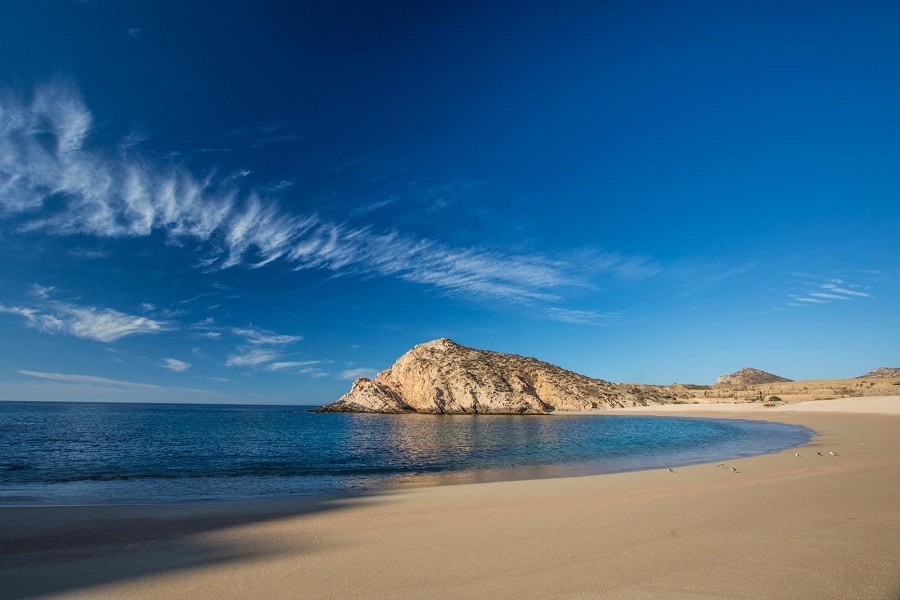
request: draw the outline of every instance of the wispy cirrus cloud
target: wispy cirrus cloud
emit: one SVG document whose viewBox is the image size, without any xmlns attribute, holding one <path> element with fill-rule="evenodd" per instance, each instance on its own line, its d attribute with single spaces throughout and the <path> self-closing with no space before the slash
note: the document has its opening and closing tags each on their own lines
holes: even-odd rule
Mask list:
<svg viewBox="0 0 900 600">
<path fill-rule="evenodd" d="M 251 326 L 242 328 L 232 328 L 230 332 L 244 339 L 243 343 L 231 354 L 227 358 L 225 365 L 229 367 L 262 368 L 271 371 L 286 370 L 296 363 L 281 360 L 284 356 L 284 347 L 298 342 L 302 340 L 302 336 L 281 334 Z"/>
<path fill-rule="evenodd" d="M 589 310 L 578 310 L 559 308 L 549 308 L 546 315 L 551 319 L 572 324 L 602 326 L 608 325 L 610 320 L 618 319 L 622 319 L 622 314 L 617 312 L 601 312 Z"/>
<path fill-rule="evenodd" d="M 790 294 L 788 306 L 796 307 L 826 304 L 872 298 L 872 294 L 864 290 L 863 286 L 859 284 L 849 283 L 841 279 L 832 278 L 822 281 L 807 283 L 807 288 L 813 290 L 802 294 Z"/>
<path fill-rule="evenodd" d="M 25 370 L 18 370 L 17 373 L 28 378 L 24 383 L 0 381 L 0 389 L 7 398 L 8 393 L 17 398 L 43 400 L 49 395 L 77 400 L 120 402 L 234 402 L 240 400 L 222 394 L 201 389 L 186 387 L 172 387 L 91 375 Z"/>
<path fill-rule="evenodd" d="M 790 298 L 797 302 L 809 304 L 828 304 L 829 301 L 813 297 L 800 297 L 795 295 L 791 295 Z"/>
<path fill-rule="evenodd" d="M 580 262 L 550 259 L 541 255 L 515 254 L 478 247 L 458 248 L 394 231 L 379 232 L 370 227 L 330 221 L 315 215 L 291 214 L 255 192 L 240 193 L 231 177 L 199 176 L 169 162 L 126 152 L 107 152 L 91 145 L 93 117 L 72 85 L 53 81 L 36 89 L 30 98 L 0 93 L 0 218 L 16 220 L 19 229 L 55 235 L 81 234 L 101 238 L 139 237 L 159 232 L 180 243 L 195 243 L 200 256 L 198 268 L 225 269 L 240 266 L 257 268 L 279 260 L 298 270 L 315 269 L 341 273 L 362 273 L 393 277 L 450 293 L 510 300 L 557 301 L 565 288 L 583 286 L 587 274 L 601 272 L 626 280 L 646 279 L 660 273 L 661 266 L 649 259 L 598 253 L 587 271 Z M 271 132 L 280 141 L 283 132 Z"/>
<path fill-rule="evenodd" d="M 127 381 L 117 380 L 103 377 L 75 374 L 70 374 L 24 370 L 19 370 L 17 373 L 30 377 L 60 382 L 77 384 L 109 386 L 133 390 L 148 391 L 161 391 L 167 389 L 163 386 Z"/>
<path fill-rule="evenodd" d="M 30 293 L 33 297 L 43 300 L 48 299 L 50 294 L 55 288 L 55 286 L 44 286 L 37 284 L 33 284 L 31 288 Z"/>
<path fill-rule="evenodd" d="M 24 318 L 27 326 L 52 335 L 67 335 L 107 343 L 132 335 L 160 333 L 171 329 L 170 323 L 99 307 L 83 306 L 61 302 L 49 302 L 39 307 L 10 307 L 0 304 L 0 313 L 16 314 Z"/>
<path fill-rule="evenodd" d="M 306 361 L 287 361 L 273 362 L 267 366 L 267 370 L 274 372 L 283 371 L 303 369 L 322 364 L 325 361 L 315 360 L 308 360 Z"/>
<path fill-rule="evenodd" d="M 192 333 L 193 337 L 211 340 L 216 340 L 222 338 L 227 329 L 217 324 L 215 320 L 211 317 L 207 317 L 206 319 L 192 324 L 188 326 L 188 329 L 197 333 Z"/>
<path fill-rule="evenodd" d="M 233 328 L 232 332 L 236 335 L 243 337 L 249 344 L 258 346 L 261 345 L 268 345 L 277 346 L 295 343 L 302 340 L 302 336 L 278 334 L 270 331 L 249 327 L 244 328 Z"/>
<path fill-rule="evenodd" d="M 271 349 L 260 348 L 238 349 L 236 352 L 228 356 L 225 365 L 228 367 L 258 367 L 274 361 L 281 357 L 281 353 Z"/>
<path fill-rule="evenodd" d="M 37 316 L 40 312 L 38 309 L 29 307 L 17 306 L 7 306 L 0 304 L 0 313 L 13 314 L 25 318 L 28 323 L 33 326 L 37 321 Z"/>
<path fill-rule="evenodd" d="M 872 297 L 871 294 L 857 290 L 846 289 L 846 287 L 842 287 L 846 283 L 842 280 L 833 280 L 821 286 L 821 287 L 828 290 L 835 295 L 839 294 L 845 297 L 849 297 L 868 298 Z"/>
<path fill-rule="evenodd" d="M 299 374 L 314 378 L 326 377 L 328 374 L 322 367 L 332 361 L 324 360 L 307 360 L 305 361 L 278 361 L 268 364 L 265 368 L 268 372 Z"/>
</svg>

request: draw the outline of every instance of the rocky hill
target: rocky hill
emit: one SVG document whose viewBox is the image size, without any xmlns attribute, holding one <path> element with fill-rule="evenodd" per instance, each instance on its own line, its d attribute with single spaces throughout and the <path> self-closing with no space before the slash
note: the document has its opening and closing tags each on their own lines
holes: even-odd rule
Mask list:
<svg viewBox="0 0 900 600">
<path fill-rule="evenodd" d="M 717 378 L 716 385 L 735 385 L 742 386 L 784 382 L 791 382 L 792 380 L 775 375 L 756 369 L 747 367 L 728 375 L 724 375 Z"/>
<path fill-rule="evenodd" d="M 562 410 L 586 410 L 650 405 L 677 401 L 671 391 L 664 387 L 643 385 L 617 384 L 580 375 L 533 358 L 469 348 L 444 338 L 417 345 L 373 379 L 360 378 L 353 383 L 350 391 L 334 403 L 320 408 L 320 412 L 353 412 L 459 414 L 539 414 Z"/>
<path fill-rule="evenodd" d="M 900 368 L 879 367 L 858 378 L 900 378 Z"/>
</svg>

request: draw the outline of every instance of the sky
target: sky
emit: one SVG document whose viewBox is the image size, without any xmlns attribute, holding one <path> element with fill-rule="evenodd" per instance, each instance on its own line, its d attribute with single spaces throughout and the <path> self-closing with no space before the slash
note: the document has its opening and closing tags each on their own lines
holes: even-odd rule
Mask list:
<svg viewBox="0 0 900 600">
<path fill-rule="evenodd" d="M 586 375 L 617 382 L 703 384 L 748 365 L 794 379 L 854 377 L 880 366 L 900 366 L 900 310 L 900 4 L 893 2 L 466 2 L 206 2 L 82 0 L 8 0 L 0 9 L 0 399 L 319 404 L 338 399 L 358 376 L 373 376 L 414 345 L 443 336 L 472 347 L 532 356 Z"/>
</svg>

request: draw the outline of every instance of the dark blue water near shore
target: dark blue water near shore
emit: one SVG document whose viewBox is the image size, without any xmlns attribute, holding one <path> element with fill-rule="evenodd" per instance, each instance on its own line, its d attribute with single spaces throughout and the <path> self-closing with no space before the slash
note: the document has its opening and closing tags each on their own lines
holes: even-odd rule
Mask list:
<svg viewBox="0 0 900 600">
<path fill-rule="evenodd" d="M 539 417 L 531 416 L 462 416 L 313 414 L 308 407 L 0 402 L 0 504 L 66 504 L 191 502 L 302 495 L 363 492 L 401 485 L 416 485 L 613 472 L 684 465 L 773 452 L 806 443 L 813 433 L 802 427 L 753 421 L 604 415 Z"/>
</svg>

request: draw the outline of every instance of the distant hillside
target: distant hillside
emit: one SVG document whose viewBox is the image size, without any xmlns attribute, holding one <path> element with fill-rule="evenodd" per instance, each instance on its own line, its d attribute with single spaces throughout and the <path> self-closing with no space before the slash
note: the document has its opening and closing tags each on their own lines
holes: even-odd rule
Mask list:
<svg viewBox="0 0 900 600">
<path fill-rule="evenodd" d="M 894 367 L 895 368 L 887 367 L 881 367 L 874 369 L 868 373 L 859 377 L 860 378 L 900 378 L 900 368 Z"/>
<path fill-rule="evenodd" d="M 739 385 L 743 386 L 785 382 L 791 382 L 792 380 L 756 369 L 747 367 L 728 375 L 724 375 L 717 378 L 716 385 Z"/>
</svg>

